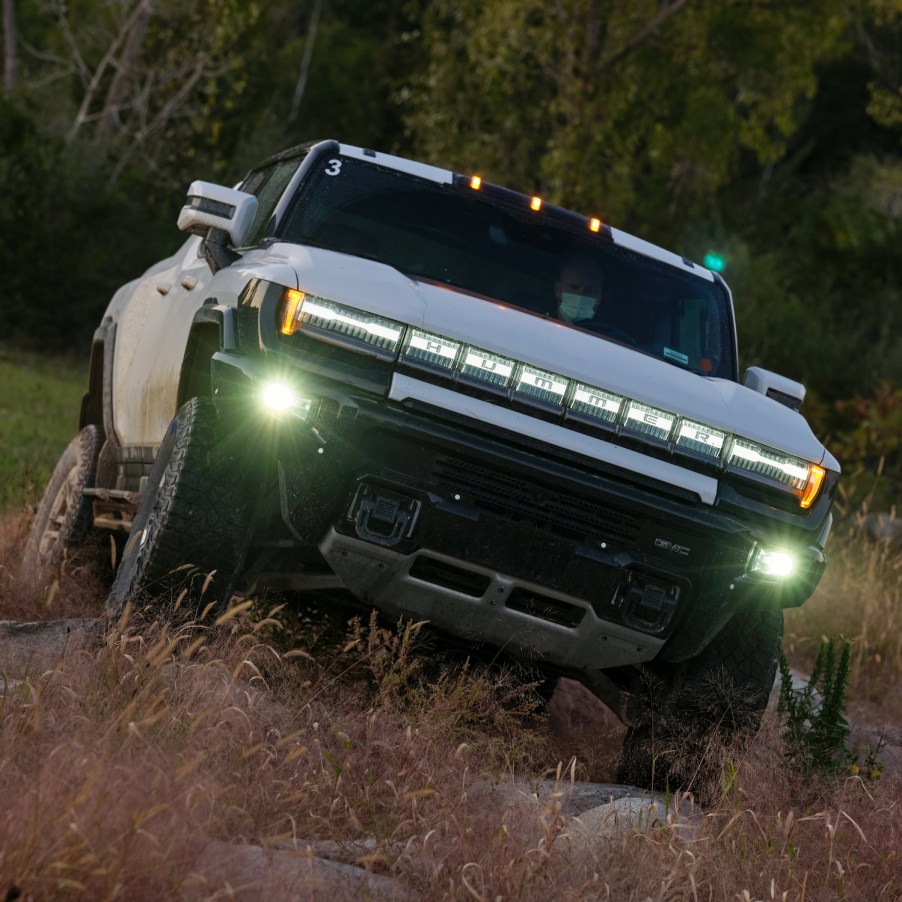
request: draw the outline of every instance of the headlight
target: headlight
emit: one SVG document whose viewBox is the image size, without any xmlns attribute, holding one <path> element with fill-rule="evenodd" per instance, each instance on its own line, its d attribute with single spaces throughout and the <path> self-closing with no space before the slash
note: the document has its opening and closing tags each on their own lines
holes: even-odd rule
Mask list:
<svg viewBox="0 0 902 902">
<path fill-rule="evenodd" d="M 813 504 L 827 472 L 821 467 L 737 437 L 733 439 L 727 457 L 727 463 L 749 472 L 754 473 L 787 486 L 795 492 L 799 499 L 800 506 L 807 509 Z"/>
<path fill-rule="evenodd" d="M 290 336 L 300 329 L 319 333 L 319 337 L 328 339 L 331 334 L 343 344 L 357 345 L 359 350 L 364 350 L 381 356 L 394 357 L 400 344 L 404 326 L 398 322 L 301 291 L 286 289 L 282 298 L 279 314 L 279 326 L 281 334 Z"/>
</svg>

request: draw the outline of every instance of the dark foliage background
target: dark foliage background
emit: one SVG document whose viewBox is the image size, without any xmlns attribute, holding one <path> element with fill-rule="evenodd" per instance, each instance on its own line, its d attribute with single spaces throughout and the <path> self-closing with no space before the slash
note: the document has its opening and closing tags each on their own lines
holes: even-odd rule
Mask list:
<svg viewBox="0 0 902 902">
<path fill-rule="evenodd" d="M 175 221 L 187 184 L 196 178 L 232 183 L 262 157 L 310 138 L 335 137 L 470 172 L 593 214 L 699 261 L 709 249 L 725 254 L 736 305 L 743 364 L 762 364 L 808 384 L 807 414 L 849 468 L 873 473 L 879 497 L 889 504 L 899 496 L 902 348 L 899 253 L 902 225 L 902 5 L 899 0 L 810 0 L 789 4 L 755 0 L 559 0 L 307 0 L 290 5 L 234 0 L 3 0 L 3 90 L 0 102 L 0 272 L 4 273 L 0 337 L 40 351 L 84 351 L 113 290 L 179 245 Z"/>
</svg>

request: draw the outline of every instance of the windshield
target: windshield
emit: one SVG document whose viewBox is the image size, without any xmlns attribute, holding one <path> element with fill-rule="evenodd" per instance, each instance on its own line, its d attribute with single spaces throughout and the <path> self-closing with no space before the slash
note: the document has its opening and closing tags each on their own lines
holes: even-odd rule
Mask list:
<svg viewBox="0 0 902 902">
<path fill-rule="evenodd" d="M 437 282 L 496 300 L 594 332 L 700 374 L 735 379 L 731 324 L 726 294 L 718 284 L 619 247 L 585 228 L 585 235 L 528 210 L 487 198 L 479 191 L 431 182 L 399 171 L 341 155 L 326 155 L 315 164 L 281 230 L 279 239 L 308 244 L 380 261 L 416 279 Z"/>
</svg>

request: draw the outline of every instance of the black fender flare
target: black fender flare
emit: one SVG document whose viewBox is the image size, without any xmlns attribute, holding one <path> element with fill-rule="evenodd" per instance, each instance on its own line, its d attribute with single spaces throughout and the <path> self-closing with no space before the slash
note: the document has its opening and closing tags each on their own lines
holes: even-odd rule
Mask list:
<svg viewBox="0 0 902 902">
<path fill-rule="evenodd" d="M 190 329 L 180 373 L 176 402 L 177 410 L 192 397 L 212 397 L 211 362 L 214 354 L 220 351 L 237 349 L 236 308 L 218 303 L 215 298 L 208 298 L 195 314 Z"/>
<path fill-rule="evenodd" d="M 117 324 L 111 317 L 107 316 L 95 331 L 92 341 L 88 371 L 88 385 L 82 399 L 79 420 L 79 430 L 91 425 L 98 426 L 104 437 L 109 438 L 114 435 L 112 384 L 113 361 Z"/>
</svg>

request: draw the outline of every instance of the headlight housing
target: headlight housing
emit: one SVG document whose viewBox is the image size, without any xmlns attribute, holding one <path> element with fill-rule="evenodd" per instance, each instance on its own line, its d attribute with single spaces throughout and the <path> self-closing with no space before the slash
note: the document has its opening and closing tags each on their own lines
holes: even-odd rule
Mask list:
<svg viewBox="0 0 902 902">
<path fill-rule="evenodd" d="M 295 289 L 286 289 L 280 302 L 279 327 L 281 334 L 291 336 L 300 328 L 325 340 L 332 340 L 344 345 L 352 344 L 359 350 L 390 359 L 396 356 L 405 328 L 402 323 Z"/>
<path fill-rule="evenodd" d="M 802 508 L 807 510 L 812 505 L 818 494 L 826 475 L 825 469 L 820 466 L 766 447 L 739 437 L 733 437 L 726 456 L 727 464 L 790 488 L 796 495 Z"/>
</svg>

